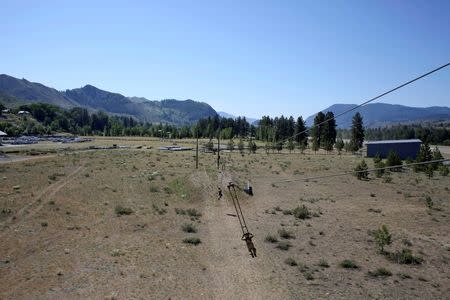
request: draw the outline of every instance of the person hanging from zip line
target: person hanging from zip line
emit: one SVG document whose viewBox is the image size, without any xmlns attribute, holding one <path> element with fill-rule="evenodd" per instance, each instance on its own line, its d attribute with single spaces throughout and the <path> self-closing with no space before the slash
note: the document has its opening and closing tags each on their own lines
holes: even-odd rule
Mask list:
<svg viewBox="0 0 450 300">
<path fill-rule="evenodd" d="M 247 243 L 246 244 L 251 256 L 254 257 L 256 257 L 256 249 L 252 241 L 252 238 L 255 236 L 251 233 L 249 232 L 243 234 L 242 239 L 243 240 Z"/>
</svg>

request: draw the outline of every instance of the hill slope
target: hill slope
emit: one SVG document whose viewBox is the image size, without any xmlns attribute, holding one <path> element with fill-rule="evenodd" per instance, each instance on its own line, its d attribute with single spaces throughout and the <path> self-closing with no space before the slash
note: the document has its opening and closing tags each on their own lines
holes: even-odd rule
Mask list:
<svg viewBox="0 0 450 300">
<path fill-rule="evenodd" d="M 376 127 L 402 123 L 418 123 L 428 121 L 433 122 L 450 120 L 450 107 L 428 107 L 426 108 L 412 107 L 382 103 L 372 103 L 355 110 L 336 119 L 339 128 L 347 128 L 351 127 L 352 118 L 355 113 L 358 112 L 363 116 L 364 125 L 367 127 Z M 357 106 L 354 104 L 335 104 L 321 111 L 323 112 L 331 111 L 336 115 Z M 307 126 L 312 126 L 316 114 L 307 118 L 306 121 Z"/>
<path fill-rule="evenodd" d="M 6 75 L 0 75 L 0 92 L 8 101 L 4 103 L 8 105 L 18 105 L 26 103 L 30 103 L 41 102 L 56 105 L 65 108 L 69 108 L 78 106 L 87 108 L 93 110 L 101 110 L 111 114 L 131 116 L 136 118 L 141 121 L 156 123 L 167 123 L 179 125 L 195 123 L 198 119 L 216 115 L 216 111 L 212 107 L 205 103 L 191 100 L 178 101 L 173 99 L 160 101 L 151 101 L 145 98 L 131 97 L 126 97 L 120 94 L 102 90 L 91 85 L 87 85 L 81 88 L 74 89 L 61 92 L 38 83 L 33 83 L 23 79 L 22 80 Z"/>
<path fill-rule="evenodd" d="M 39 83 L 34 83 L 24 79 L 21 80 L 14 77 L 3 74 L 0 74 L 0 92 L 14 97 L 24 101 L 28 103 L 38 102 L 42 102 L 51 104 L 65 108 L 76 106 L 76 103 L 75 103 L 69 99 L 63 94 L 55 89 L 45 86 Z"/>
</svg>

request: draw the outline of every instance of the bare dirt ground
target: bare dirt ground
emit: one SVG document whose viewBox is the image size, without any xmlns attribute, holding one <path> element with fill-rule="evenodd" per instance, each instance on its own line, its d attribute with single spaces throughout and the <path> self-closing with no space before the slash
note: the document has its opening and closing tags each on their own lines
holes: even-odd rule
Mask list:
<svg viewBox="0 0 450 300">
<path fill-rule="evenodd" d="M 371 175 L 369 181 L 360 181 L 351 175 L 306 181 L 301 178 L 350 171 L 362 159 L 347 155 L 300 153 L 264 154 L 223 154 L 224 172 L 215 171 L 215 156 L 201 153 L 200 168 L 196 171 L 192 152 L 163 153 L 154 149 L 162 142 L 143 140 L 104 140 L 96 143 L 129 143 L 133 149 L 86 151 L 59 151 L 47 157 L 25 161 L 10 162 L 0 166 L 0 299 L 359 299 L 449 299 L 450 289 L 450 207 L 450 177 L 442 177 L 437 172 L 431 180 L 423 174 L 410 171 L 389 174 L 391 181 Z M 250 180 L 256 193 L 253 197 L 238 193 L 249 229 L 253 233 L 258 256 L 252 259 L 241 237 L 242 233 L 226 188 L 230 180 L 242 187 Z M 372 232 L 385 223 L 392 234 L 392 244 L 385 247 L 391 253 L 407 248 L 424 260 L 420 265 L 399 264 L 377 250 Z M 293 208 L 306 206 L 311 215 L 303 220 L 292 215 Z M 349 269 L 341 267 L 341 262 L 347 259 L 355 263 L 359 268 Z M 386 268 L 392 276 L 374 276 L 372 272 L 380 268 Z M 196 237 L 202 242 L 197 245 L 183 243 L 183 239 Z M 115 213 L 118 206 L 132 210 L 129 215 Z M 191 224 L 197 232 L 188 233 L 182 230 L 184 224 Z M 286 240 L 278 234 L 282 228 L 294 237 Z M 221 185 L 225 197 L 218 201 L 217 189 Z M 428 195 L 432 199 L 433 207 L 428 208 L 425 200 Z M 267 235 L 275 236 L 277 243 L 266 242 Z M 285 242 L 290 244 L 288 251 L 277 248 Z M 300 179 L 295 182 L 281 182 L 286 179 Z M 142 144 L 153 148 L 135 149 Z"/>
</svg>

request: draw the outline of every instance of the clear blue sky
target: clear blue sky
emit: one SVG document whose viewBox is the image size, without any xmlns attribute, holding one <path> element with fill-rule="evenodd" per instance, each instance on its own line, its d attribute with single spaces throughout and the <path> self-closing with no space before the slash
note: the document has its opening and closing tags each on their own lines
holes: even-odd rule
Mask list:
<svg viewBox="0 0 450 300">
<path fill-rule="evenodd" d="M 450 1 L 299 1 L 58 1 L 40 1 L 0 0 L 0 72 L 37 82 L 62 90 L 79 87 L 89 84 L 129 96 L 141 96 L 150 99 L 172 98 L 205 101 L 217 110 L 254 117 L 265 115 L 302 115 L 306 117 L 334 103 L 358 103 L 432 68 L 450 61 Z M 383 99 L 382 102 L 419 106 L 450 106 L 450 67 L 414 85 Z"/>
</svg>

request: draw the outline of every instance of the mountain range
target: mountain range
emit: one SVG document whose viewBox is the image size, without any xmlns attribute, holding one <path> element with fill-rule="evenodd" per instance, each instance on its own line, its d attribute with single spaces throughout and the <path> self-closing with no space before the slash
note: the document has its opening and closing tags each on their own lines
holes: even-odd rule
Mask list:
<svg viewBox="0 0 450 300">
<path fill-rule="evenodd" d="M 71 89 L 64 91 L 59 91 L 41 84 L 28 81 L 29 80 L 16 78 L 4 74 L 0 74 L 0 100 L 7 105 L 11 106 L 23 104 L 40 102 L 55 105 L 64 108 L 79 107 L 83 107 L 93 111 L 101 110 L 109 114 L 131 116 L 143 122 L 160 123 L 166 123 L 178 125 L 185 125 L 194 123 L 201 118 L 217 115 L 216 111 L 207 103 L 194 101 L 189 99 L 182 101 L 172 99 L 168 99 L 160 101 L 152 101 L 141 97 L 127 97 L 120 94 L 102 90 L 91 85 L 87 85 L 81 88 Z"/>
<path fill-rule="evenodd" d="M 355 113 L 359 112 L 363 118 L 364 126 L 369 128 L 380 127 L 395 124 L 405 124 L 429 122 L 433 122 L 450 121 L 450 107 L 439 107 L 437 106 L 424 108 L 382 103 L 371 103 L 356 109 L 348 113 L 336 118 L 336 123 L 338 128 L 350 128 L 352 124 L 352 119 Z M 324 113 L 330 111 L 334 113 L 335 116 L 348 110 L 356 108 L 357 104 L 335 104 L 321 111 Z M 313 125 L 316 114 L 314 114 L 306 119 L 306 125 L 311 126 Z"/>
<path fill-rule="evenodd" d="M 25 79 L 20 79 L 0 73 L 0 102 L 10 107 L 17 106 L 23 104 L 40 102 L 55 105 L 63 108 L 84 107 L 91 111 L 101 110 L 109 114 L 131 116 L 143 122 L 160 123 L 165 123 L 177 125 L 185 125 L 192 124 L 202 118 L 218 115 L 229 118 L 237 118 L 233 115 L 225 112 L 217 112 L 207 103 L 190 100 L 183 101 L 172 99 L 157 101 L 152 101 L 142 97 L 127 97 L 123 95 L 99 89 L 91 85 L 86 85 L 82 88 L 70 89 L 62 92 L 39 83 L 31 82 Z M 363 116 L 364 126 L 369 127 L 377 127 L 395 124 L 450 121 L 450 107 L 431 107 L 423 108 L 381 103 L 373 103 L 361 107 L 336 119 L 338 128 L 350 128 L 353 116 L 357 111 Z M 335 104 L 321 111 L 323 112 L 332 111 L 335 116 L 350 109 L 356 108 L 357 104 Z M 306 118 L 306 126 L 312 126 L 315 115 Z M 257 124 L 257 119 L 246 118 L 250 124 Z"/>
<path fill-rule="evenodd" d="M 228 118 L 237 119 L 238 117 L 232 114 L 225 112 L 221 111 L 217 111 L 218 115 L 224 118 Z M 255 124 L 255 122 L 259 121 L 259 120 L 255 118 L 251 118 L 247 117 L 244 116 L 249 124 Z"/>
</svg>

